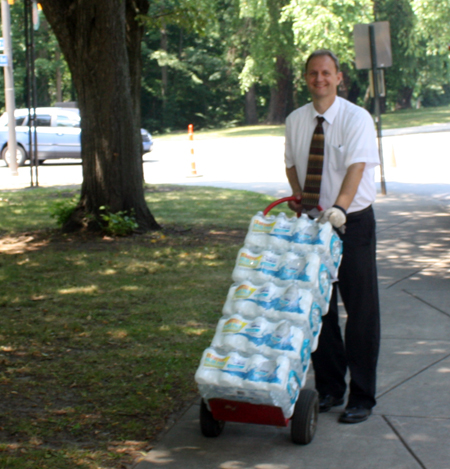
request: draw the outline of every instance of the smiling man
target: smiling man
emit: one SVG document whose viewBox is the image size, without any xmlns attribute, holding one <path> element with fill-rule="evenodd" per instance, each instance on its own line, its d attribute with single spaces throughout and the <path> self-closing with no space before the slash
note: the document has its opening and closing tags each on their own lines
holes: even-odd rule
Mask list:
<svg viewBox="0 0 450 469">
<path fill-rule="evenodd" d="M 344 396 L 347 388 L 345 376 L 348 369 L 350 373 L 349 394 L 345 410 L 339 417 L 340 423 L 358 423 L 368 419 L 376 402 L 376 369 L 379 351 L 380 329 L 378 289 L 376 262 L 375 219 L 372 207 L 376 194 L 374 171 L 379 162 L 373 119 L 367 111 L 337 96 L 337 89 L 342 79 L 338 58 L 329 50 L 318 50 L 308 58 L 305 68 L 305 80 L 313 101 L 293 112 L 286 119 L 286 142 L 285 153 L 286 175 L 297 201 L 289 204 L 290 208 L 298 213 L 304 212 L 324 223 L 328 220 L 337 229 L 343 242 L 343 254 L 338 280 L 334 286 L 328 314 L 323 317 L 323 325 L 317 350 L 312 355 L 316 386 L 320 399 L 320 411 L 325 412 L 344 403 Z M 338 288 L 347 313 L 344 342 L 339 324 L 338 305 Z"/>
</svg>

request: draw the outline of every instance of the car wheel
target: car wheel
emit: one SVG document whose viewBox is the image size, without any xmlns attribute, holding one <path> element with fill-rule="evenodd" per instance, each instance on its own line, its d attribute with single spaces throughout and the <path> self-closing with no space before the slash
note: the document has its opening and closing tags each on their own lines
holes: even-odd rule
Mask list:
<svg viewBox="0 0 450 469">
<path fill-rule="evenodd" d="M 23 166 L 26 160 L 27 160 L 27 156 L 25 151 L 24 148 L 19 145 L 18 144 L 16 149 L 17 161 L 17 165 L 18 167 Z M 5 162 L 7 166 L 10 166 L 10 153 L 7 146 L 5 146 L 2 151 L 2 158 Z"/>
</svg>

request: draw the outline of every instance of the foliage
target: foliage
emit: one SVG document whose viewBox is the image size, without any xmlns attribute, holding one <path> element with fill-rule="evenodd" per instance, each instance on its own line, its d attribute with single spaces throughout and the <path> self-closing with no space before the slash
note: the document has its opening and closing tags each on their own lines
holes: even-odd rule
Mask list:
<svg viewBox="0 0 450 469">
<path fill-rule="evenodd" d="M 129 214 L 125 211 L 119 211 L 115 213 L 111 213 L 107 207 L 101 205 L 100 210 L 100 218 L 104 223 L 103 227 L 102 227 L 106 234 L 114 236 L 126 236 L 132 234 L 139 226 L 136 221 L 133 210 L 131 210 Z"/>
<path fill-rule="evenodd" d="M 393 66 L 386 70 L 387 105 L 391 109 L 407 108 L 413 105 L 436 105 L 448 103 L 450 98 L 445 90 L 450 80 L 450 63 L 447 46 L 449 29 L 449 11 L 450 5 L 448 0 L 438 0 L 432 4 L 421 0 L 376 0 L 376 11 L 377 21 L 390 21 L 393 62 Z"/>
<path fill-rule="evenodd" d="M 350 64 L 354 61 L 353 25 L 360 23 L 367 23 L 373 21 L 371 0 L 344 0 L 337 2 L 330 0 L 292 0 L 283 10 L 283 20 L 291 20 L 295 38 L 295 43 L 299 50 L 298 60 L 303 63 L 308 55 L 316 49 L 331 49 L 338 55 L 342 63 Z"/>
<path fill-rule="evenodd" d="M 411 0 L 411 6 L 417 19 L 417 24 L 416 31 L 424 41 L 426 55 L 438 55 L 443 56 L 448 55 L 448 39 L 450 35 L 450 0 L 437 0 L 430 2 L 427 0 Z"/>
<path fill-rule="evenodd" d="M 56 219 L 58 226 L 62 227 L 69 220 L 76 208 L 78 202 L 78 198 L 74 197 L 74 198 L 68 200 L 68 199 L 61 200 L 54 203 L 50 210 L 51 216 Z"/>
<path fill-rule="evenodd" d="M 74 95 L 71 77 L 67 64 L 60 52 L 58 43 L 42 12 L 39 12 L 40 26 L 38 30 L 34 32 L 35 46 L 35 67 L 37 98 L 38 106 L 49 106 L 57 102 L 74 101 Z M 24 26 L 24 2 L 19 0 L 10 6 L 13 53 L 13 60 L 16 108 L 26 107 L 27 99 L 26 92 L 26 52 Z M 0 73 L 0 109 L 4 109 L 5 104 L 4 97 L 4 76 Z"/>
<path fill-rule="evenodd" d="M 272 87 L 276 85 L 279 73 L 275 65 L 278 57 L 283 57 L 293 73 L 292 78 L 296 86 L 295 103 L 300 106 L 308 99 L 303 86 L 302 74 L 305 58 L 314 48 L 325 47 L 334 50 L 340 58 L 350 88 L 355 90 L 351 98 L 362 105 L 367 82 L 367 72 L 354 70 L 353 24 L 386 20 L 390 22 L 393 66 L 386 70 L 387 110 L 415 105 L 432 106 L 449 103 L 450 65 L 447 40 L 450 34 L 450 0 L 344 0 L 339 2 L 327 0 L 157 0 L 151 2 L 148 14 L 140 17 L 146 28 L 142 49 L 142 125 L 154 133 L 186 128 L 191 122 L 197 130 L 239 125 L 244 122 L 244 94 L 253 86 L 256 90 L 256 103 L 260 119 L 264 119 L 268 113 Z M 75 99 L 71 78 L 66 62 L 60 55 L 57 42 L 42 14 L 41 25 L 36 34 L 36 69 L 39 106 L 53 104 L 60 99 L 66 101 Z M 25 105 L 25 50 L 23 28 L 23 1 L 18 0 L 11 7 L 17 108 Z M 3 76 L 0 76 L 0 107 L 4 107 Z M 62 94 L 58 97 L 57 77 L 60 73 Z M 163 73 L 168 81 L 164 85 Z"/>
</svg>

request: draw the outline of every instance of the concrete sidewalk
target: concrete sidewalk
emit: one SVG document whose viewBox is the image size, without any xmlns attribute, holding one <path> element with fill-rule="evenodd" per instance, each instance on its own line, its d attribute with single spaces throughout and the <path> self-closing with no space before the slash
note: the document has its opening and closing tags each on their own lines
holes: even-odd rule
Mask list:
<svg viewBox="0 0 450 469">
<path fill-rule="evenodd" d="M 450 449 L 448 442 L 450 427 L 450 217 L 448 195 L 425 197 L 421 194 L 399 192 L 384 196 L 379 195 L 375 208 L 377 217 L 379 278 L 382 312 L 382 338 L 378 377 L 378 404 L 369 420 L 356 425 L 339 424 L 336 419 L 343 408 L 335 408 L 330 413 L 320 414 L 315 439 L 308 446 L 296 446 L 291 442 L 289 429 L 246 424 L 226 423 L 223 433 L 217 438 L 209 439 L 201 436 L 199 424 L 199 401 L 193 404 L 167 432 L 151 451 L 136 461 L 132 469 L 169 468 L 198 469 L 318 469 L 345 468 L 372 469 L 416 468 L 439 469 L 450 468 Z M 312 373 L 305 387 L 313 387 Z"/>
</svg>

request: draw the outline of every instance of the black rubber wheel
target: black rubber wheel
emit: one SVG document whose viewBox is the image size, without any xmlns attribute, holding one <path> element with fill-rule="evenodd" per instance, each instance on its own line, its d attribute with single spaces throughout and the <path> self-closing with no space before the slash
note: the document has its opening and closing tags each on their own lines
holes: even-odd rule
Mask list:
<svg viewBox="0 0 450 469">
<path fill-rule="evenodd" d="M 202 398 L 200 409 L 200 425 L 202 434 L 206 437 L 215 437 L 219 436 L 223 429 L 226 422 L 222 421 L 215 420 L 212 414 L 209 410 L 204 400 Z"/>
<path fill-rule="evenodd" d="M 16 149 L 17 161 L 17 165 L 18 167 L 23 166 L 27 158 L 26 152 L 25 152 L 24 148 L 19 145 L 17 145 Z M 7 166 L 10 166 L 10 156 L 7 145 L 5 146 L 2 151 L 2 158 L 5 162 Z"/>
<path fill-rule="evenodd" d="M 309 444 L 314 437 L 317 425 L 319 409 L 319 400 L 317 392 L 311 389 L 302 389 L 295 406 L 294 413 L 291 419 L 291 438 L 293 443 L 303 445 Z"/>
</svg>

